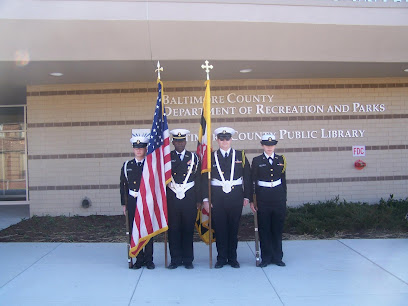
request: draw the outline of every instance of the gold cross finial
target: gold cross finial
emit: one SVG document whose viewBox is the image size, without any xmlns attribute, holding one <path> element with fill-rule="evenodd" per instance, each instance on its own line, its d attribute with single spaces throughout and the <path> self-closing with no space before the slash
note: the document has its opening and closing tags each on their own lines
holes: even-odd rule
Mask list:
<svg viewBox="0 0 408 306">
<path fill-rule="evenodd" d="M 160 67 L 160 64 L 158 60 L 157 65 L 157 69 L 154 71 L 158 73 L 158 78 L 160 81 L 160 71 L 163 71 L 163 67 Z"/>
<path fill-rule="evenodd" d="M 201 68 L 204 69 L 205 69 L 205 71 L 207 74 L 207 80 L 209 80 L 209 77 L 210 69 L 213 69 L 213 65 L 209 65 L 209 61 L 207 59 L 205 62 L 205 65 L 201 65 Z"/>
</svg>

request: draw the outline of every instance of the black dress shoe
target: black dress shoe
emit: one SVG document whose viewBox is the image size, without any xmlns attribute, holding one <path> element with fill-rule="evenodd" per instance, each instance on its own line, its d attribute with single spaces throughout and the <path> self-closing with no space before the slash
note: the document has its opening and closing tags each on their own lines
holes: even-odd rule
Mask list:
<svg viewBox="0 0 408 306">
<path fill-rule="evenodd" d="M 133 265 L 133 267 L 131 268 L 136 269 L 140 269 L 143 265 L 143 263 L 138 261 Z"/>
<path fill-rule="evenodd" d="M 155 269 L 155 264 L 153 262 L 149 262 L 147 263 L 146 264 L 146 268 L 150 270 Z"/>
<path fill-rule="evenodd" d="M 268 266 L 268 263 L 264 261 L 263 261 L 259 264 L 258 268 L 259 267 L 263 268 Z"/>
<path fill-rule="evenodd" d="M 240 263 L 239 265 L 238 261 L 230 261 L 229 264 L 232 268 L 240 268 Z"/>
<path fill-rule="evenodd" d="M 179 265 L 174 263 L 170 263 L 170 265 L 166 268 L 171 269 L 176 269 Z"/>
<path fill-rule="evenodd" d="M 194 267 L 192 263 L 188 263 L 190 264 L 185 264 L 185 268 L 188 269 L 193 269 Z"/>
<path fill-rule="evenodd" d="M 223 267 L 224 265 L 224 264 L 218 261 L 217 261 L 215 265 L 215 269 L 218 269 Z"/>
<path fill-rule="evenodd" d="M 287 265 L 282 261 L 280 261 L 275 263 L 277 266 L 281 266 L 282 267 Z"/>
</svg>

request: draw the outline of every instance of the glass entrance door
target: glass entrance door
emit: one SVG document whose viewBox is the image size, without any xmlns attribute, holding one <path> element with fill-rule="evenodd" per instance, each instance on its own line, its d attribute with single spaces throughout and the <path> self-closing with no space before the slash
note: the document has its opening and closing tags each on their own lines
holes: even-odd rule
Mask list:
<svg viewBox="0 0 408 306">
<path fill-rule="evenodd" d="M 0 106 L 0 201 L 28 201 L 27 184 L 27 159 L 26 136 L 26 106 Z"/>
</svg>

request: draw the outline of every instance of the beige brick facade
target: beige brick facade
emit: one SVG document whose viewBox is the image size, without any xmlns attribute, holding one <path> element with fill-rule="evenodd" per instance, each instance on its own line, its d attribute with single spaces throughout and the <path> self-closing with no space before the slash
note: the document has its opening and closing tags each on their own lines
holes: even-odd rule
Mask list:
<svg viewBox="0 0 408 306">
<path fill-rule="evenodd" d="M 408 143 L 408 78 L 390 79 L 325 79 L 269 80 L 212 81 L 211 88 L 213 103 L 212 129 L 222 126 L 230 126 L 239 131 L 232 147 L 246 150 L 249 160 L 262 152 L 258 139 L 263 132 L 274 132 L 279 142 L 276 152 L 287 157 L 288 205 L 295 206 L 307 202 L 323 201 L 336 197 L 350 201 L 363 201 L 372 203 L 393 194 L 395 198 L 407 198 L 408 162 L 407 157 Z M 28 88 L 27 105 L 27 121 L 29 198 L 32 215 L 61 215 L 119 214 L 121 210 L 118 185 L 120 169 L 124 161 L 131 158 L 132 149 L 129 140 L 132 128 L 150 128 L 157 95 L 156 83 L 81 84 L 73 85 L 32 86 Z M 168 113 L 169 128 L 188 128 L 192 133 L 187 149 L 194 150 L 204 92 L 203 81 L 190 82 L 164 82 L 164 98 Z M 353 157 L 352 146 L 365 146 L 366 157 Z M 361 159 L 368 164 L 363 170 L 355 170 L 354 163 L 357 159 Z M 81 208 L 81 201 L 85 196 L 92 201 L 91 208 Z"/>
</svg>

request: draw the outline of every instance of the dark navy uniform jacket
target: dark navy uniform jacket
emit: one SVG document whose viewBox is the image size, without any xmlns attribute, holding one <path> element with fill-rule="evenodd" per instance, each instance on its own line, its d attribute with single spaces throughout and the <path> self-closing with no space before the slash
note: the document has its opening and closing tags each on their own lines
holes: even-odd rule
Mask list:
<svg viewBox="0 0 408 306">
<path fill-rule="evenodd" d="M 186 197 L 194 201 L 194 203 L 202 203 L 200 184 L 201 180 L 201 165 L 198 157 L 196 154 L 186 150 L 183 160 L 181 161 L 178 156 L 175 150 L 171 151 L 172 175 L 174 179 L 175 183 L 179 184 L 183 183 L 192 164 L 192 159 L 194 155 L 194 163 L 192 171 L 187 183 L 195 181 L 195 185 L 185 193 Z M 175 193 L 173 191 L 169 190 L 167 192 Z"/>
<path fill-rule="evenodd" d="M 284 155 L 277 155 L 275 152 L 272 165 L 270 163 L 264 153 L 263 154 L 254 158 L 252 164 L 253 193 L 256 193 L 258 200 L 265 201 L 286 201 L 287 197 L 286 174 L 286 161 Z M 270 188 L 258 186 L 258 181 L 272 182 L 281 180 L 281 184 L 275 187 Z M 271 198 L 272 195 L 275 198 Z"/>
<path fill-rule="evenodd" d="M 125 205 L 125 197 L 128 197 L 128 204 L 136 204 L 136 198 L 130 196 L 128 191 L 129 189 L 133 191 L 138 192 L 139 190 L 142 174 L 144 161 L 139 166 L 135 159 L 127 161 L 127 180 L 124 173 L 125 162 L 121 169 L 120 182 L 121 205 Z"/>
<path fill-rule="evenodd" d="M 236 186 L 232 189 L 231 194 L 233 194 L 239 190 L 238 188 L 244 188 L 243 193 L 244 197 L 252 201 L 252 189 L 251 174 L 250 165 L 243 151 L 235 150 L 235 157 L 234 164 L 235 162 L 234 176 L 233 180 L 238 180 L 241 176 L 243 179 L 243 186 Z M 230 180 L 231 167 L 232 163 L 232 147 L 229 154 L 227 159 L 224 158 L 220 150 L 216 151 L 220 166 L 222 172 L 225 180 Z M 211 155 L 211 178 L 221 180 L 216 164 L 214 157 L 214 152 Z M 208 174 L 204 172 L 202 179 L 202 183 L 203 199 L 208 197 Z M 218 187 L 212 186 L 212 194 L 216 188 L 221 190 L 222 187 Z"/>
</svg>

